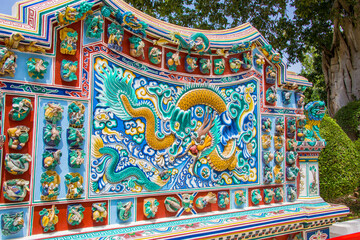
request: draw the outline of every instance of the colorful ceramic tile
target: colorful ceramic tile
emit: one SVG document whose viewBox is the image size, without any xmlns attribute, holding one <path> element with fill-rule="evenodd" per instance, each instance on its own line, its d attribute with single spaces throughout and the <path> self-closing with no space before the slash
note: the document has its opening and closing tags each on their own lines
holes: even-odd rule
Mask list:
<svg viewBox="0 0 360 240">
<path fill-rule="evenodd" d="M 21 212 L 11 213 L 6 213 L 1 215 L 1 231 L 3 236 L 8 236 L 13 235 L 17 233 L 22 229 L 24 228 L 24 213 L 22 210 Z"/>
<path fill-rule="evenodd" d="M 180 59 L 181 59 L 179 52 L 174 53 L 170 52 L 169 51 L 166 55 L 166 64 L 169 70 L 173 71 L 177 71 L 177 66 L 181 65 Z"/>
<path fill-rule="evenodd" d="M 102 16 L 97 15 L 88 15 L 85 21 L 85 23 L 87 26 L 85 34 L 86 34 L 86 37 L 91 38 L 101 38 L 101 34 L 103 33 L 103 26 L 104 22 Z"/>
<path fill-rule="evenodd" d="M 154 218 L 158 210 L 159 202 L 154 198 L 147 198 L 145 199 L 144 200 L 144 206 L 143 208 L 144 214 L 146 217 L 147 218 Z"/>
<path fill-rule="evenodd" d="M 77 101 L 73 101 L 68 107 L 68 112 L 69 126 L 73 128 L 82 128 L 84 123 L 85 106 L 82 103 Z"/>
<path fill-rule="evenodd" d="M 211 69 L 211 60 L 209 59 L 201 58 L 199 61 L 200 72 L 204 74 L 209 74 Z"/>
<path fill-rule="evenodd" d="M 65 27 L 66 28 L 61 29 L 59 33 L 61 42 L 60 45 L 60 52 L 63 54 L 74 55 L 76 54 L 78 37 L 78 33 L 74 29 Z"/>
<path fill-rule="evenodd" d="M 83 178 L 80 173 L 69 173 L 65 175 L 65 182 L 67 189 L 67 193 L 66 197 L 69 199 L 72 199 L 81 198 L 83 193 L 84 193 L 83 184 Z"/>
<path fill-rule="evenodd" d="M 67 82 L 77 81 L 77 79 L 78 79 L 76 74 L 78 67 L 78 61 L 74 61 L 74 62 L 63 59 L 61 63 L 61 79 Z"/>
<path fill-rule="evenodd" d="M 67 131 L 67 140 L 69 147 L 79 147 L 83 145 L 85 138 L 85 132 L 84 128 L 78 129 L 70 127 Z"/>
<path fill-rule="evenodd" d="M 275 187 L 274 193 L 275 191 L 275 195 L 274 198 L 276 202 L 278 202 L 282 201 L 284 196 L 284 192 L 282 187 L 277 187 L 276 189 Z"/>
<path fill-rule="evenodd" d="M 296 92 L 295 95 L 295 100 L 298 108 L 303 108 L 305 104 L 305 94 L 304 96 L 303 92 Z"/>
<path fill-rule="evenodd" d="M 266 102 L 268 102 L 270 104 L 274 104 L 277 100 L 277 91 L 275 86 L 271 86 L 273 87 L 268 88 L 266 92 Z"/>
<path fill-rule="evenodd" d="M 41 185 L 41 200 L 46 201 L 53 200 L 57 200 L 57 198 L 60 193 L 60 176 L 54 171 L 46 171 L 41 174 L 41 181 L 40 179 Z"/>
<path fill-rule="evenodd" d="M 298 167 L 294 165 L 295 166 L 287 167 L 286 174 L 287 180 L 292 181 L 296 180 L 297 177 L 299 172 L 299 168 Z"/>
<path fill-rule="evenodd" d="M 281 136 L 274 136 L 274 146 L 276 150 L 280 150 L 284 145 L 284 138 Z"/>
<path fill-rule="evenodd" d="M 53 206 L 49 209 L 43 208 L 43 210 L 39 212 L 40 217 L 41 215 L 40 222 L 44 232 L 53 231 L 55 230 L 55 225 L 58 223 L 59 219 L 57 215 L 59 212 L 55 205 L 51 205 Z"/>
<path fill-rule="evenodd" d="M 193 57 L 192 57 L 189 55 L 187 55 L 185 59 L 185 70 L 190 73 L 192 72 L 198 67 L 197 62 L 197 58 Z"/>
<path fill-rule="evenodd" d="M 234 192 L 235 196 L 235 204 L 238 206 L 240 206 L 246 203 L 246 198 L 244 190 L 238 190 L 240 191 L 236 191 Z"/>
<path fill-rule="evenodd" d="M 221 208 L 226 208 L 228 204 L 229 206 L 230 200 L 229 193 L 225 191 L 222 191 L 218 192 L 218 206 Z"/>
<path fill-rule="evenodd" d="M 150 47 L 149 50 L 148 56 L 151 63 L 156 64 L 160 64 L 162 59 L 162 52 L 159 48 L 155 47 Z"/>
<path fill-rule="evenodd" d="M 67 220 L 68 224 L 73 225 L 71 226 L 79 225 L 82 221 L 84 217 L 84 213 L 85 209 L 81 204 L 72 204 L 74 205 L 69 205 L 67 208 Z"/>
<path fill-rule="evenodd" d="M 271 203 L 272 199 L 273 200 L 275 193 L 272 188 L 270 189 L 264 189 L 264 203 L 267 204 Z"/>
<path fill-rule="evenodd" d="M 117 206 L 118 214 L 118 218 L 123 221 L 126 221 L 131 217 L 132 213 L 131 209 L 133 208 L 133 203 L 130 201 L 126 203 L 119 202 Z M 151 213 L 151 210 L 147 210 L 150 211 Z M 156 215 L 156 212 L 155 213 Z"/>
<path fill-rule="evenodd" d="M 220 75 L 224 73 L 225 67 L 225 60 L 223 59 L 214 59 L 214 72 L 216 75 Z"/>
<path fill-rule="evenodd" d="M 14 121 L 21 121 L 25 119 L 33 109 L 33 107 L 30 99 L 21 97 L 17 97 L 12 99 L 12 108 L 9 113 L 10 119 Z"/>
<path fill-rule="evenodd" d="M 10 173 L 14 175 L 20 175 L 28 171 L 32 160 L 32 158 L 30 154 L 10 153 L 11 154 L 6 154 L 5 159 L 5 169 Z"/>
<path fill-rule="evenodd" d="M 62 119 L 62 114 L 64 110 L 62 106 L 60 104 L 56 103 L 46 103 L 48 104 L 44 107 L 45 111 L 45 120 L 53 124 L 55 124 Z"/>
<path fill-rule="evenodd" d="M 29 128 L 25 126 L 15 126 L 17 127 L 9 128 L 7 131 L 9 138 L 9 148 L 15 149 L 16 150 L 20 150 L 25 146 L 29 139 L 29 134 L 30 128 Z"/>
<path fill-rule="evenodd" d="M 280 165 L 276 165 L 274 168 L 274 172 L 273 170 L 275 178 L 275 183 L 282 183 L 284 180 L 284 174 L 283 169 Z"/>
<path fill-rule="evenodd" d="M 69 157 L 69 166 L 73 168 L 80 168 L 80 167 L 84 162 L 85 154 L 84 150 L 80 149 L 72 149 L 74 150 L 70 150 Z"/>
<path fill-rule="evenodd" d="M 271 144 L 272 136 L 270 135 L 262 135 L 261 139 L 262 141 L 262 145 L 263 149 L 267 149 L 270 148 Z"/>
<path fill-rule="evenodd" d="M 198 197 L 196 200 L 195 205 L 198 209 L 202 209 L 206 207 L 209 204 L 215 204 L 217 201 L 217 197 L 215 193 L 209 192 L 206 196 L 202 197 Z M 223 202 L 222 204 L 224 204 Z"/>
<path fill-rule="evenodd" d="M 16 68 L 17 66 L 16 61 L 17 57 L 14 52 L 7 50 L 9 49 L 5 47 L 1 47 L 3 48 L 0 48 L 0 75 L 5 76 L 3 75 L 8 75 L 12 77 L 14 77 Z"/>
<path fill-rule="evenodd" d="M 31 78 L 36 79 L 42 79 L 44 78 L 44 74 L 47 72 L 47 68 L 49 64 L 49 62 L 42 60 L 44 59 L 38 58 L 29 58 L 27 62 L 28 73 Z"/>
<path fill-rule="evenodd" d="M 142 57 L 143 61 L 145 58 L 144 50 L 145 44 L 140 37 L 133 36 L 129 38 L 130 44 L 130 55 L 134 57 Z"/>
<path fill-rule="evenodd" d="M 182 207 L 183 207 L 185 212 L 191 212 L 191 210 L 192 210 L 194 206 L 193 204 L 194 196 L 192 194 L 184 193 L 186 194 L 182 194 L 182 200 L 181 198 Z"/>
<path fill-rule="evenodd" d="M 293 185 L 288 185 L 287 190 L 287 200 L 290 202 L 292 202 L 296 200 L 297 198 L 297 190 L 295 186 Z"/>
<path fill-rule="evenodd" d="M 252 61 L 253 57 L 251 52 L 249 51 L 250 52 L 246 52 L 242 54 L 243 58 L 242 68 L 246 70 L 250 69 L 252 66 Z"/>
<path fill-rule="evenodd" d="M 284 105 L 286 105 L 290 104 L 291 100 L 291 97 L 293 92 L 291 91 L 283 90 L 281 95 L 282 97 L 282 101 Z"/>
<path fill-rule="evenodd" d="M 273 182 L 273 180 L 272 167 L 270 166 L 265 165 L 264 168 L 264 176 L 263 180 L 265 184 L 269 184 Z"/>
<path fill-rule="evenodd" d="M 277 72 L 276 74 L 276 68 L 272 66 L 267 66 L 266 69 L 266 83 L 271 84 L 275 84 Z"/>
<path fill-rule="evenodd" d="M 244 62 L 237 58 L 232 58 L 229 60 L 230 68 L 231 72 L 236 73 L 240 70 L 243 63 Z"/>
<path fill-rule="evenodd" d="M 283 153 L 280 151 L 275 151 L 274 158 L 275 156 L 274 160 L 275 158 L 275 164 L 277 165 L 281 165 L 282 161 L 283 163 L 284 158 Z"/>
<path fill-rule="evenodd" d="M 43 158 L 43 167 L 48 170 L 54 170 L 56 166 L 58 166 L 60 163 L 60 159 L 62 155 L 62 154 L 61 150 L 53 150 L 47 149 L 49 150 L 45 150 L 42 156 Z"/>
<path fill-rule="evenodd" d="M 272 120 L 269 118 L 263 117 L 261 120 L 261 127 L 263 132 L 268 133 L 271 131 L 272 127 Z"/>
<path fill-rule="evenodd" d="M 181 207 L 180 201 L 175 197 L 167 197 L 164 202 L 166 210 L 170 212 L 177 212 Z"/>
<path fill-rule="evenodd" d="M 274 154 L 272 152 L 268 151 L 263 151 L 263 161 L 267 166 L 274 158 Z"/>
<path fill-rule="evenodd" d="M 97 222 L 103 222 L 104 220 L 108 215 L 107 209 L 106 206 L 106 202 L 101 202 L 99 203 L 93 203 L 92 206 L 92 219 Z"/>
<path fill-rule="evenodd" d="M 261 193 L 259 189 L 255 189 L 251 191 L 251 198 L 252 202 L 254 205 L 258 205 L 262 199 Z"/>
<path fill-rule="evenodd" d="M 57 126 L 53 124 L 46 124 L 46 126 L 44 128 L 44 141 L 47 146 L 53 146 L 51 147 L 58 146 L 61 141 L 61 134 L 62 130 L 61 126 Z"/>
<path fill-rule="evenodd" d="M 121 25 L 114 23 L 112 23 L 108 25 L 108 48 L 118 51 L 122 52 L 122 44 L 124 33 L 123 27 Z"/>
<path fill-rule="evenodd" d="M 27 181 L 23 179 L 14 179 L 6 181 L 3 184 L 3 193 L 5 198 L 11 201 L 23 201 L 26 196 L 28 191 L 30 191 L 29 186 L 29 181 Z"/>
</svg>

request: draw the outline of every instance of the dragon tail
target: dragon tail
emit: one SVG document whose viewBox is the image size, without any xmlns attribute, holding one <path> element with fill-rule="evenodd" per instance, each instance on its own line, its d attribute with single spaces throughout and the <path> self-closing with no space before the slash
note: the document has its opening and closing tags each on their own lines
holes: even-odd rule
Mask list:
<svg viewBox="0 0 360 240">
<path fill-rule="evenodd" d="M 92 146 L 91 150 L 92 156 L 95 156 L 93 157 L 99 158 L 103 156 L 103 155 L 100 151 L 100 149 L 104 147 L 104 144 L 102 139 L 100 138 L 102 137 L 97 136 L 93 136 L 92 139 Z"/>
</svg>

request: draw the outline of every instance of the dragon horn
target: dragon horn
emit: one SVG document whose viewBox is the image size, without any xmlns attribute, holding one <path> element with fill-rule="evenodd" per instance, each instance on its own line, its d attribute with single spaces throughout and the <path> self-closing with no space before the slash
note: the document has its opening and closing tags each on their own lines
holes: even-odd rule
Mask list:
<svg viewBox="0 0 360 240">
<path fill-rule="evenodd" d="M 94 157 L 99 158 L 103 155 L 99 150 L 104 147 L 104 144 L 102 139 L 100 138 L 102 137 L 97 136 L 93 136 L 92 139 L 92 146 L 91 150 L 92 154 Z"/>
</svg>

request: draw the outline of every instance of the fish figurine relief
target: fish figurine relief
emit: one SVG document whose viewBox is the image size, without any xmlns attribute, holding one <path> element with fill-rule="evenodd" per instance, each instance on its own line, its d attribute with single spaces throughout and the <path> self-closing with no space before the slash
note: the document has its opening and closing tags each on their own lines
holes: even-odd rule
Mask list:
<svg viewBox="0 0 360 240">
<path fill-rule="evenodd" d="M 164 202 L 166 210 L 170 212 L 177 212 L 181 207 L 180 201 L 177 198 L 173 197 L 167 197 Z"/>
<path fill-rule="evenodd" d="M 209 204 L 213 204 L 217 203 L 217 197 L 215 193 L 209 192 L 206 196 L 202 197 L 198 197 L 195 202 L 195 206 L 199 209 L 203 209 L 204 208 Z"/>
</svg>

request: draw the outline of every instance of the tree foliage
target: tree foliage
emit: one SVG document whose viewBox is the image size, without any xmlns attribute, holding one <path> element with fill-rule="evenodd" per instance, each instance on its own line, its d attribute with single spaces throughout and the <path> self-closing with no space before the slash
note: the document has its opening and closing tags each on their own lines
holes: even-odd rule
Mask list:
<svg viewBox="0 0 360 240">
<path fill-rule="evenodd" d="M 360 116 L 360 101 L 353 101 L 348 104 L 340 109 L 335 115 L 334 117 L 339 125 L 352 140 L 356 140 L 359 136 Z"/>
<path fill-rule="evenodd" d="M 360 165 L 358 159 L 360 158 L 360 154 L 356 149 L 354 144 L 336 122 L 334 119 L 326 115 L 320 125 L 320 135 L 326 140 L 327 144 L 326 148 L 321 151 L 319 158 L 320 191 L 320 195 L 326 200 L 329 200 L 352 193 L 359 184 L 359 178 L 358 174 L 360 169 Z"/>
<path fill-rule="evenodd" d="M 325 101 L 326 103 L 327 97 L 326 87 L 325 85 L 324 76 L 322 72 L 321 56 L 316 52 L 315 48 L 311 47 L 305 55 L 304 59 L 302 63 L 302 69 L 300 74 L 306 78 L 313 83 L 313 87 L 307 88 L 304 94 L 306 98 L 306 103 L 313 101 Z"/>
</svg>

